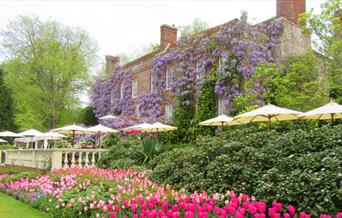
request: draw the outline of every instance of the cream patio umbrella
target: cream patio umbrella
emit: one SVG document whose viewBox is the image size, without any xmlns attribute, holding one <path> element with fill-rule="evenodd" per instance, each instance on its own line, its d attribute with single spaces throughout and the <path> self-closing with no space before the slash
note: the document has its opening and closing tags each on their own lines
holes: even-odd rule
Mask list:
<svg viewBox="0 0 342 218">
<path fill-rule="evenodd" d="M 307 112 L 302 114 L 301 113 L 300 119 L 304 119 L 321 120 L 331 120 L 331 121 L 333 125 L 334 120 L 342 118 L 342 105 L 340 105 L 332 101 L 331 102 L 325 105 Z"/>
<path fill-rule="evenodd" d="M 122 130 L 127 132 L 131 130 L 139 130 L 143 132 L 145 132 L 146 129 L 151 128 L 151 124 L 147 123 L 144 123 L 135 125 L 122 129 Z"/>
<path fill-rule="evenodd" d="M 244 123 L 255 122 L 268 122 L 268 126 L 270 129 L 271 125 L 271 122 L 274 121 L 297 120 L 302 113 L 301 112 L 288 109 L 275 106 L 276 105 L 269 104 L 262 107 L 243 114 L 234 117 L 233 121 Z"/>
<path fill-rule="evenodd" d="M 152 124 L 147 124 L 145 123 L 140 126 L 139 130 L 140 130 L 145 133 L 156 133 L 158 138 L 158 136 L 160 132 L 164 132 L 173 131 L 177 129 L 177 127 L 175 127 L 158 122 L 156 122 Z"/>
<path fill-rule="evenodd" d="M 98 119 L 102 119 L 100 120 L 108 119 L 114 119 L 118 117 L 111 115 L 105 115 L 107 116 L 103 116 Z"/>
<path fill-rule="evenodd" d="M 78 135 L 91 134 L 92 132 L 85 128 L 74 124 L 72 125 L 71 125 L 55 129 L 51 130 L 51 132 L 55 132 L 63 134 L 72 134 L 73 140 L 72 139 L 72 144 L 74 144 L 74 139 L 76 134 Z"/>
<path fill-rule="evenodd" d="M 87 128 L 88 131 L 98 133 L 115 133 L 119 132 L 119 131 L 105 126 L 100 124 L 89 128 Z"/>
<path fill-rule="evenodd" d="M 173 131 L 177 129 L 177 127 L 172 126 L 164 124 L 159 122 L 156 122 L 147 127 L 143 129 L 142 130 L 148 133 L 157 133 L 162 132 Z"/>
<path fill-rule="evenodd" d="M 101 140 L 101 134 L 103 133 L 107 134 L 105 133 L 118 133 L 119 131 L 105 126 L 100 124 L 95 126 L 94 126 L 87 129 L 89 131 L 99 135 L 99 140 Z"/>
<path fill-rule="evenodd" d="M 43 148 L 46 149 L 47 149 L 48 145 L 48 140 L 59 140 L 64 137 L 66 137 L 65 135 L 55 132 L 46 132 L 41 135 L 34 138 L 37 141 L 42 140 L 44 141 Z"/>
<path fill-rule="evenodd" d="M 199 125 L 204 126 L 224 126 L 235 125 L 244 124 L 236 121 L 233 121 L 233 118 L 225 115 L 223 114 L 222 114 L 218 116 L 217 117 L 200 122 Z"/>
<path fill-rule="evenodd" d="M 19 134 L 8 131 L 2 131 L 4 132 L 0 132 L 0 137 L 21 137 L 21 135 L 19 135 Z"/>
<path fill-rule="evenodd" d="M 28 129 L 30 130 L 27 130 L 18 134 L 20 135 L 18 136 L 23 137 L 30 137 L 31 139 L 31 143 L 33 142 L 33 138 L 39 136 L 41 136 L 43 133 L 37 130 L 33 129 Z M 27 142 L 26 147 L 27 149 L 29 145 L 29 142 Z"/>
</svg>

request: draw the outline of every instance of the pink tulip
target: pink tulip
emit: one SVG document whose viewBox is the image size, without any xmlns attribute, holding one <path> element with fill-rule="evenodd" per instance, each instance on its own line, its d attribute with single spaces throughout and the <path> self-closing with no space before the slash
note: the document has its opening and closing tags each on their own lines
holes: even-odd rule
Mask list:
<svg viewBox="0 0 342 218">
<path fill-rule="evenodd" d="M 296 211 L 296 209 L 293 205 L 289 205 L 288 208 L 289 213 L 292 217 L 295 213 Z"/>
</svg>

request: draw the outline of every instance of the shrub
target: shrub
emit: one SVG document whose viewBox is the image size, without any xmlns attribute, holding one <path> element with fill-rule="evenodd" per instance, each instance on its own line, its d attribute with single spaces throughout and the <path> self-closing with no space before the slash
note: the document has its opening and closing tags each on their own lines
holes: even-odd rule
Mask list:
<svg viewBox="0 0 342 218">
<path fill-rule="evenodd" d="M 138 150 L 142 150 L 142 145 L 135 141 L 122 140 L 118 140 L 116 144 L 110 147 L 109 151 L 103 154 L 100 159 L 97 165 L 101 168 L 125 169 L 127 169 L 131 167 L 140 164 L 136 161 L 135 157 L 137 149 Z"/>
<path fill-rule="evenodd" d="M 110 148 L 115 145 L 121 140 L 119 135 L 115 133 L 114 133 L 104 136 L 100 143 L 99 143 L 98 147 L 101 148 Z"/>
<path fill-rule="evenodd" d="M 342 147 L 342 125 L 333 127 L 329 126 L 313 129 L 296 129 L 283 133 L 252 128 L 225 132 L 216 137 L 203 137 L 197 140 L 193 148 L 177 149 L 164 153 L 149 164 L 154 168 L 152 175 L 155 182 L 173 185 L 177 188 L 185 188 L 189 191 L 200 190 L 206 190 L 210 193 L 221 192 L 228 189 L 255 195 L 264 200 L 278 200 L 289 204 L 300 202 L 299 208 L 312 211 L 316 214 L 323 212 L 335 212 L 341 207 L 342 197 L 342 161 L 341 157 Z"/>
</svg>

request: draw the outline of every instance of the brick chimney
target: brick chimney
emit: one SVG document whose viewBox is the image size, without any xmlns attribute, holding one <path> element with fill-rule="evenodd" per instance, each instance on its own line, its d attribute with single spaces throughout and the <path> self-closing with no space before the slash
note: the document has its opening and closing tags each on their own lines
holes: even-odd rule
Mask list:
<svg viewBox="0 0 342 218">
<path fill-rule="evenodd" d="M 120 60 L 119 56 L 115 56 L 107 55 L 105 56 L 106 64 L 106 73 L 111 73 L 118 64 L 120 64 Z"/>
<path fill-rule="evenodd" d="M 300 14 L 305 12 L 306 10 L 306 0 L 276 0 L 277 13 L 276 11 L 277 18 L 278 17 L 284 17 L 288 20 L 296 24 L 298 24 L 298 19 Z"/>
<path fill-rule="evenodd" d="M 160 28 L 161 35 L 160 36 L 160 46 L 161 50 L 165 49 L 170 42 L 170 47 L 175 47 L 177 44 L 177 28 L 173 26 L 168 26 L 170 25 L 163 24 Z"/>
</svg>

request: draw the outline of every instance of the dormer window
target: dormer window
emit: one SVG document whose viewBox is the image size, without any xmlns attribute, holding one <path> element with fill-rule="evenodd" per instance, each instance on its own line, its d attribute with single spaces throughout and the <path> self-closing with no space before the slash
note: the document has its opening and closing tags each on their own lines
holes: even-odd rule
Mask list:
<svg viewBox="0 0 342 218">
<path fill-rule="evenodd" d="M 174 68 L 172 67 L 168 67 L 166 73 L 166 90 L 168 90 L 172 88 L 174 75 Z"/>
<path fill-rule="evenodd" d="M 138 85 L 137 80 L 132 80 L 132 98 L 136 98 L 138 93 Z"/>
</svg>

